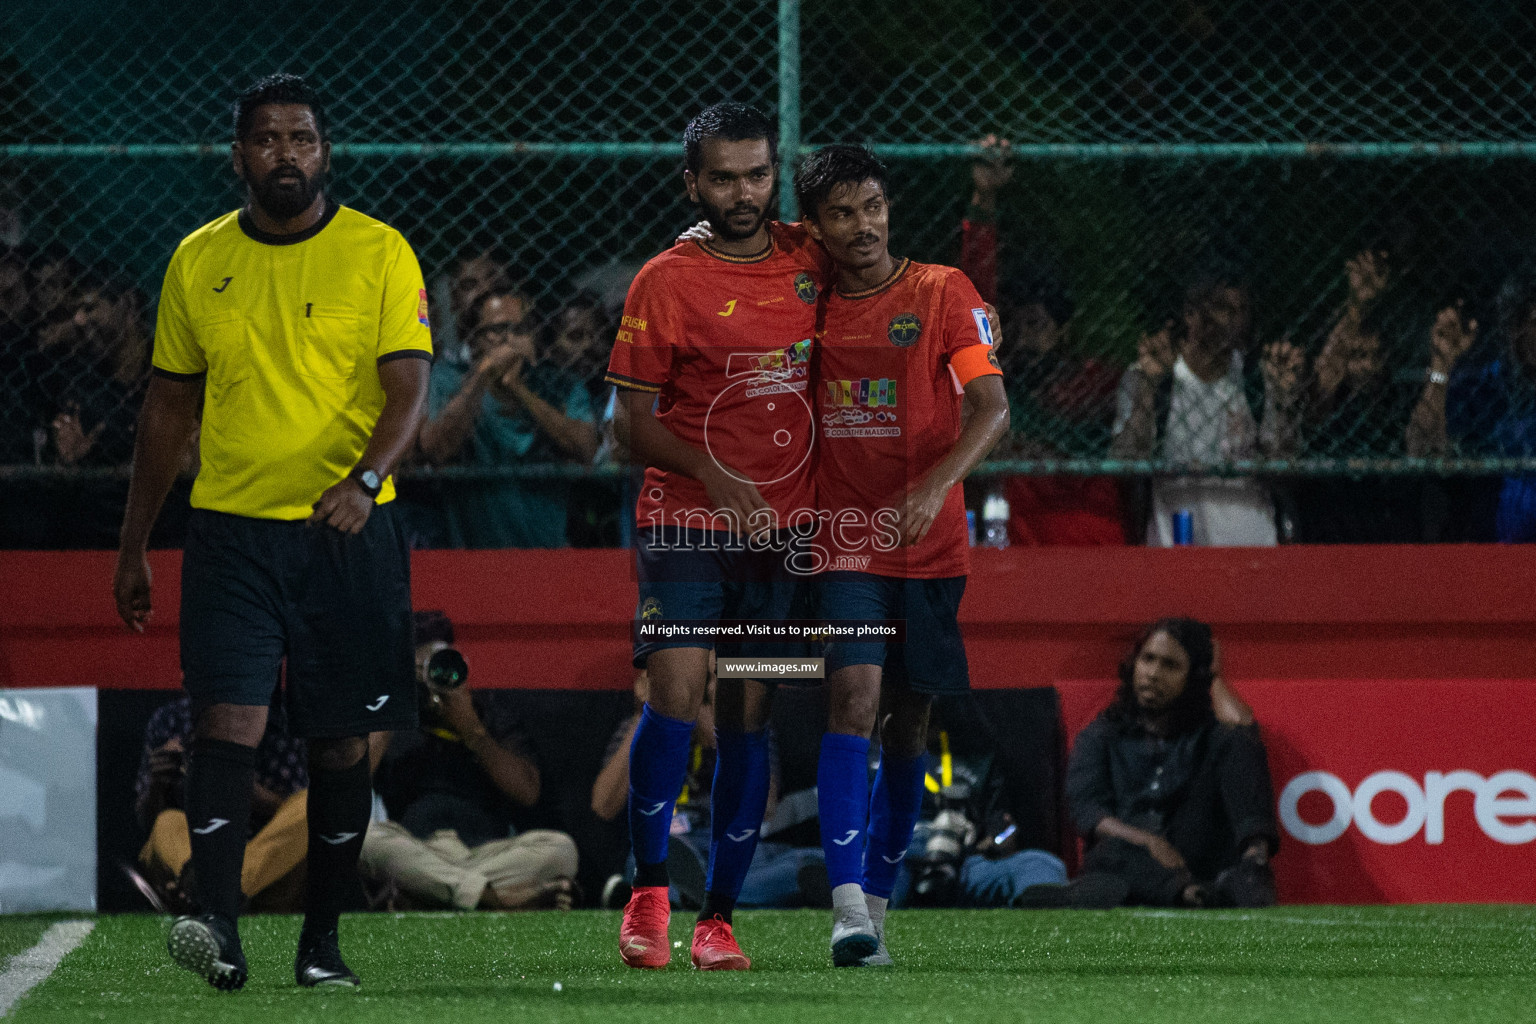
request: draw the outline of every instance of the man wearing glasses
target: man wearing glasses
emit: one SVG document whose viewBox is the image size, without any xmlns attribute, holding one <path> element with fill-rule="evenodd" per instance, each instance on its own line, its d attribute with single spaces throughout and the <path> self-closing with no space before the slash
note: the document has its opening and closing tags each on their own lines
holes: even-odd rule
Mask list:
<svg viewBox="0 0 1536 1024">
<path fill-rule="evenodd" d="M 531 301 L 516 289 L 498 286 L 478 296 L 464 318 L 471 361 L 467 367 L 441 362 L 432 370 L 429 417 L 418 442 L 427 461 L 434 465 L 457 463 L 485 467 L 566 461 L 590 463 L 599 443 L 589 393 L 578 376 L 540 358 Z M 555 480 L 454 481 L 445 492 L 444 540 L 451 546 L 477 548 L 566 546 L 567 483 Z"/>
</svg>

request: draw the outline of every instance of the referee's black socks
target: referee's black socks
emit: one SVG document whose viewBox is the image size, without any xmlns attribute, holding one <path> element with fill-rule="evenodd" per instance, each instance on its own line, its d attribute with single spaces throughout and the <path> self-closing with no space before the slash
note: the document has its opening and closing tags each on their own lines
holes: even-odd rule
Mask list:
<svg viewBox="0 0 1536 1024">
<path fill-rule="evenodd" d="M 307 895 L 304 925 L 305 931 L 328 931 L 336 929 L 341 911 L 360 904 L 360 884 L 356 867 L 372 813 L 372 794 L 369 763 L 366 753 L 352 766 L 339 770 L 326 770 L 311 763 L 307 803 L 308 825 Z"/>
<path fill-rule="evenodd" d="M 255 748 L 218 739 L 193 738 L 186 782 L 186 810 L 197 899 L 204 912 L 221 914 L 233 922 L 238 917 L 241 901 L 241 872 L 248 833 L 254 780 Z"/>
</svg>

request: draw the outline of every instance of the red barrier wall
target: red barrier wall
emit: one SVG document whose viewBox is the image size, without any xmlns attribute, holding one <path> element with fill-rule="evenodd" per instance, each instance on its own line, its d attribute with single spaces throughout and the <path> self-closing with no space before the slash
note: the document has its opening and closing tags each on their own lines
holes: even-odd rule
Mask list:
<svg viewBox="0 0 1536 1024">
<path fill-rule="evenodd" d="M 1117 661 L 1137 627 L 1161 615 L 1186 614 L 1212 622 L 1223 645 L 1227 674 L 1260 716 L 1279 796 L 1294 782 L 1286 853 L 1276 862 L 1283 898 L 1292 901 L 1536 900 L 1536 878 L 1525 867 L 1536 830 L 1536 755 L 1528 738 L 1536 715 L 1536 547 L 1441 546 L 1244 549 L 1021 549 L 977 552 L 961 616 L 976 687 L 1057 685 L 1071 736 L 1107 702 Z M 628 623 L 636 598 L 629 558 L 624 551 L 418 552 L 413 562 L 415 604 L 449 612 L 480 684 L 559 689 L 628 687 Z M 178 552 L 154 553 L 156 616 L 146 636 L 130 636 L 117 620 L 110 599 L 111 553 L 0 553 L 0 686 L 177 687 Z"/>
</svg>

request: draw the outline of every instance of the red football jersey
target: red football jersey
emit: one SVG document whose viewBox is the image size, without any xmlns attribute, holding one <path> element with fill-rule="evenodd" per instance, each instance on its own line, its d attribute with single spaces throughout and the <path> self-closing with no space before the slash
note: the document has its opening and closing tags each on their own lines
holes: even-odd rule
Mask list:
<svg viewBox="0 0 1536 1024">
<path fill-rule="evenodd" d="M 826 254 L 800 225 L 769 222 L 771 243 L 764 255 L 747 258 L 726 257 L 695 242 L 682 243 L 647 262 L 631 285 L 605 379 L 619 387 L 658 393 L 657 419 L 682 440 L 711 454 L 724 469 L 755 484 L 784 526 L 815 513 L 811 453 L 814 442 L 814 413 L 808 393 L 809 361 L 820 293 L 828 276 Z M 714 509 L 702 484 L 690 477 L 648 466 L 636 510 L 637 524 L 709 525 L 702 517 Z"/>
<path fill-rule="evenodd" d="M 999 374 L 983 302 L 971 282 L 956 268 L 903 261 L 888 283 L 864 293 L 834 292 L 828 299 L 815 359 L 820 444 L 816 477 L 818 501 L 823 521 L 818 543 L 831 559 L 829 567 L 906 578 L 942 578 L 968 574 L 969 551 L 962 486 L 954 486 L 924 540 L 916 547 L 899 547 L 895 524 L 906 494 L 949 454 L 960 434 L 963 385 L 980 375 Z"/>
</svg>

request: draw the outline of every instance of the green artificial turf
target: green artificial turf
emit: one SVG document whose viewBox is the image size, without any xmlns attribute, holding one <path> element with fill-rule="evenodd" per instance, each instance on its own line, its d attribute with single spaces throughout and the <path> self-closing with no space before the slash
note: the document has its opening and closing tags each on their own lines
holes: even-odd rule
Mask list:
<svg viewBox="0 0 1536 1024">
<path fill-rule="evenodd" d="M 56 915 L 20 915 L 10 916 L 0 915 L 0 972 L 4 971 L 10 958 L 34 945 L 49 925 L 60 918 Z"/>
<path fill-rule="evenodd" d="M 493 1021 L 693 1022 L 698 1021 L 1130 1022 L 1249 1021 L 1447 1022 L 1532 1020 L 1536 1011 L 1536 909 L 1523 907 L 1311 908 L 1251 912 L 906 911 L 892 914 L 888 937 L 898 968 L 833 970 L 827 953 L 828 915 L 810 911 L 741 913 L 736 929 L 755 965 L 749 973 L 702 975 L 687 968 L 688 917 L 674 916 L 673 939 L 685 941 L 666 971 L 644 972 L 624 968 L 617 959 L 617 912 L 354 916 L 343 922 L 343 946 L 364 984 L 360 991 L 319 993 L 295 988 L 291 967 L 296 918 L 249 918 L 242 926 L 253 976 L 243 993 L 221 994 L 169 964 L 163 949 L 164 920 L 147 917 L 101 918 L 92 936 L 12 1013 L 21 1024 L 99 1020 L 136 1024 L 284 1021 L 474 1024 Z"/>
</svg>

